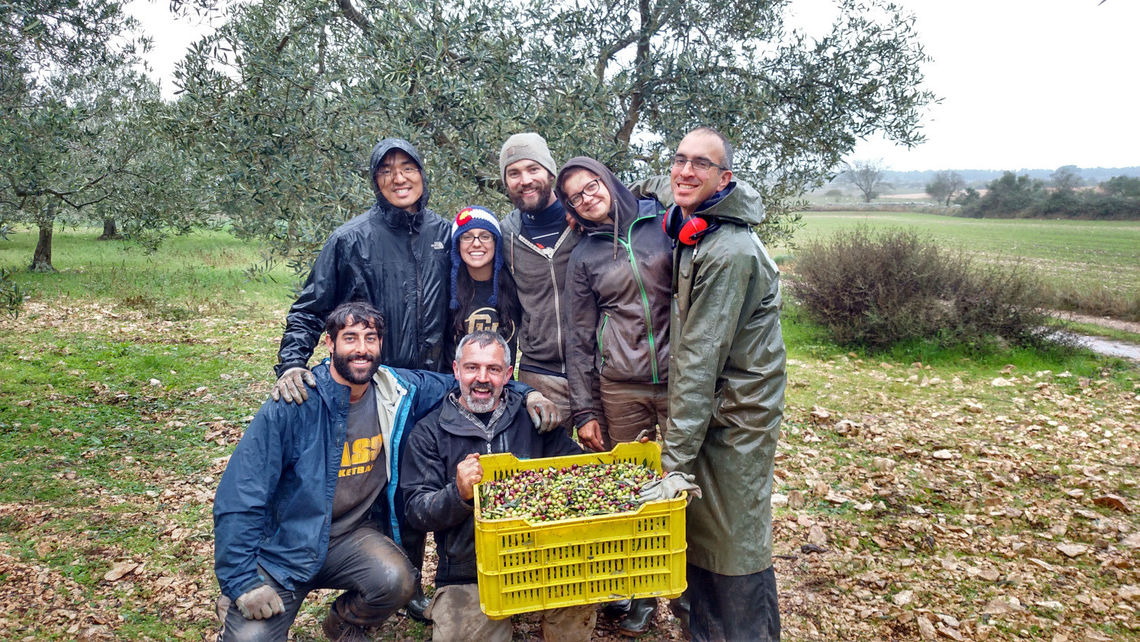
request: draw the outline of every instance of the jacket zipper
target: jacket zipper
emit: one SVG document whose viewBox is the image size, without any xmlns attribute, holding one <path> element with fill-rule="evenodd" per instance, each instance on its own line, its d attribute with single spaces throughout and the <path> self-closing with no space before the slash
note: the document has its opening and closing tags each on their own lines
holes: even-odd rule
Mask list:
<svg viewBox="0 0 1140 642">
<path fill-rule="evenodd" d="M 547 261 L 551 285 L 551 289 L 554 293 L 554 299 L 559 357 L 561 370 L 563 374 L 567 372 L 563 341 L 563 332 L 561 312 L 561 293 L 557 285 L 557 276 L 555 272 L 555 256 L 560 246 L 571 231 L 569 226 L 562 233 L 548 258 L 541 250 L 522 235 L 521 230 L 512 236 L 522 243 L 524 247 L 530 248 L 533 252 Z M 511 247 L 512 259 L 511 263 L 513 276 L 515 263 L 514 258 L 514 239 L 512 239 Z"/>
<path fill-rule="evenodd" d="M 627 250 L 632 271 L 640 293 L 647 326 L 647 337 L 649 345 L 652 383 L 660 383 L 657 360 L 655 334 L 651 314 L 651 309 L 634 254 L 631 243 L 618 238 L 618 242 Z M 634 220 L 628 229 L 627 238 L 631 240 L 635 224 L 656 217 L 646 216 Z"/>
<path fill-rule="evenodd" d="M 604 329 L 608 323 L 609 317 L 608 313 L 604 314 L 597 335 L 597 342 L 598 352 L 600 356 L 599 371 L 598 375 L 601 375 L 601 370 L 604 366 L 604 349 L 603 345 Z"/>
</svg>

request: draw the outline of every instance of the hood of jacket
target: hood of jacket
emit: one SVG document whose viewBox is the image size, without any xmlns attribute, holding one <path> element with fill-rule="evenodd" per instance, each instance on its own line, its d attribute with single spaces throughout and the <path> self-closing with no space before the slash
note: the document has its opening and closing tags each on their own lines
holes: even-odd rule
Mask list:
<svg viewBox="0 0 1140 642">
<path fill-rule="evenodd" d="M 384 138 L 375 145 L 370 156 L 370 184 L 376 198 L 376 208 L 387 215 L 387 219 L 396 221 L 416 218 L 427 207 L 429 196 L 429 182 L 424 167 L 422 158 L 416 148 L 409 141 L 398 138 Z M 420 169 L 423 192 L 416 205 L 418 211 L 410 216 L 406 211 L 392 205 L 381 193 L 376 181 L 376 175 L 385 156 L 395 150 L 402 151 L 410 156 Z"/>
<path fill-rule="evenodd" d="M 741 181 L 733 181 L 724 189 L 714 194 L 697 208 L 696 214 L 704 217 L 715 218 L 725 221 L 732 221 L 751 226 L 758 225 L 766 219 L 766 212 L 760 193 L 748 183 Z"/>
<path fill-rule="evenodd" d="M 626 237 L 630 224 L 638 217 L 638 198 L 619 181 L 614 173 L 601 162 L 591 158 L 579 156 L 571 159 L 564 164 L 556 179 L 555 190 L 556 195 L 566 209 L 578 223 L 581 230 L 586 234 L 601 232 L 613 232 L 615 226 L 620 237 Z M 611 199 L 610 217 L 614 220 L 614 225 L 593 222 L 582 218 L 568 202 L 569 195 L 565 191 L 563 186 L 570 173 L 583 169 L 587 170 L 598 176 L 609 192 Z"/>
</svg>

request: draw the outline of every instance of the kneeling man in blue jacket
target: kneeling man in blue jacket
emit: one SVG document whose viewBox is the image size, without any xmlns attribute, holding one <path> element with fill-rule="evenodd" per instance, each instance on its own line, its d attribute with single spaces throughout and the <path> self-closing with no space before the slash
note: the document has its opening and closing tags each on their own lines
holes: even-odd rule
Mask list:
<svg viewBox="0 0 1140 642">
<path fill-rule="evenodd" d="M 332 358 L 312 369 L 317 381 L 316 392 L 301 404 L 267 401 L 259 411 L 231 457 L 217 491 L 214 508 L 215 570 L 222 593 L 218 609 L 224 620 L 220 640 L 284 640 L 307 592 L 319 588 L 343 589 L 324 620 L 323 629 L 331 640 L 365 640 L 365 628 L 376 626 L 408 601 L 415 589 L 416 573 L 400 546 L 404 502 L 397 489 L 403 436 L 456 385 L 452 375 L 379 366 L 385 320 L 374 307 L 358 301 L 337 307 L 327 318 L 325 342 Z M 523 385 L 514 384 L 527 396 L 527 406 L 535 423 L 551 428 L 560 421 L 552 403 Z"/>
</svg>

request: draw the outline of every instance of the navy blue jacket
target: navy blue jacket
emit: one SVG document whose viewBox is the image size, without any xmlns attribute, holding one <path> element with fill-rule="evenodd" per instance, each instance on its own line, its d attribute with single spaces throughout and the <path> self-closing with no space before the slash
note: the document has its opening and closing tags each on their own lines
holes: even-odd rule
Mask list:
<svg viewBox="0 0 1140 642">
<path fill-rule="evenodd" d="M 327 553 L 335 487 L 345 441 L 350 389 L 332 380 L 327 359 L 313 369 L 318 385 L 303 404 L 268 400 L 258 412 L 233 453 L 217 489 L 214 506 L 215 570 L 222 593 L 233 599 L 263 583 L 256 570 L 259 565 L 287 590 L 312 578 L 322 567 Z M 399 544 L 403 523 L 403 498 L 398 493 L 401 446 L 406 435 L 455 385 L 454 376 L 425 371 L 381 367 L 374 379 L 379 413 L 392 419 L 383 436 L 389 485 L 373 507 L 373 517 L 383 525 L 387 535 Z"/>
</svg>

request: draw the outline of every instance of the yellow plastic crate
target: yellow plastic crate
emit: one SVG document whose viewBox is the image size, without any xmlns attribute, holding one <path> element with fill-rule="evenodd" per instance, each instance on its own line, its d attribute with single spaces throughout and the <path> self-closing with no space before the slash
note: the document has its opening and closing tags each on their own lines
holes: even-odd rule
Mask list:
<svg viewBox="0 0 1140 642">
<path fill-rule="evenodd" d="M 678 597 L 685 589 L 685 519 L 686 497 L 649 502 L 632 512 L 537 523 L 522 518 L 482 519 L 478 485 L 475 494 L 475 538 L 480 602 L 484 613 L 495 619 L 518 613 L 637 597 Z M 518 471 L 551 467 L 626 462 L 639 463 L 661 473 L 660 446 L 655 443 L 622 443 L 609 452 L 526 460 L 520 460 L 510 454 L 496 454 L 480 457 L 486 481 L 508 478 Z"/>
</svg>

